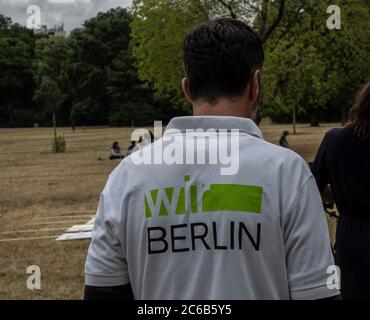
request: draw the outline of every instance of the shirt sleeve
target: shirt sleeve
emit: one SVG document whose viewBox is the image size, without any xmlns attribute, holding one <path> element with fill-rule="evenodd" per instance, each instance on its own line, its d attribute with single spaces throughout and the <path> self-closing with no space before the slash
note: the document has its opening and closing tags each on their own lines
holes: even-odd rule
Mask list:
<svg viewBox="0 0 370 320">
<path fill-rule="evenodd" d="M 311 169 L 314 176 L 320 192 L 323 192 L 325 188 L 329 183 L 329 178 L 325 160 L 326 152 L 325 152 L 327 140 L 327 136 L 326 134 L 320 146 L 314 161 Z"/>
<path fill-rule="evenodd" d="M 299 300 L 322 299 L 338 295 L 339 291 L 335 289 L 331 289 L 326 285 L 331 274 L 327 273 L 328 267 L 334 265 L 334 261 L 331 249 L 331 245 L 328 228 L 320 195 L 317 188 L 314 178 L 310 175 L 299 191 L 285 222 L 284 223 L 284 240 L 289 288 L 291 299 Z"/>
<path fill-rule="evenodd" d="M 123 247 L 118 238 L 114 232 L 114 225 L 111 218 L 112 214 L 112 209 L 109 204 L 108 197 L 104 192 L 101 196 L 94 227 L 92 235 L 92 240 L 89 248 L 85 266 L 85 284 L 89 286 L 104 287 L 121 286 L 129 283 L 128 269 Z"/>
</svg>

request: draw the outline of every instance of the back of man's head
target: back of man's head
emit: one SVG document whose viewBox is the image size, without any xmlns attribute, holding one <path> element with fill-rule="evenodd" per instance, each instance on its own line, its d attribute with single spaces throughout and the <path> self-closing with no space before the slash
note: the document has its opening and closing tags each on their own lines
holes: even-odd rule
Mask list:
<svg viewBox="0 0 370 320">
<path fill-rule="evenodd" d="M 262 68 L 264 57 L 263 45 L 259 36 L 254 30 L 244 23 L 234 19 L 224 18 L 220 18 L 201 25 L 188 34 L 185 39 L 183 44 L 185 72 L 189 83 L 189 90 L 193 101 L 202 100 L 211 104 L 220 98 L 228 98 L 239 97 L 243 95 L 254 71 Z"/>
</svg>

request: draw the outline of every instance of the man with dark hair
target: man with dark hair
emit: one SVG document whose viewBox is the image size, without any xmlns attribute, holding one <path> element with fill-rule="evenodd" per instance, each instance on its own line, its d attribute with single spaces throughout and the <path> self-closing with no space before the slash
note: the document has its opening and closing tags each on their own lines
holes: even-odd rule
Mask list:
<svg viewBox="0 0 370 320">
<path fill-rule="evenodd" d="M 254 90 L 259 92 L 259 84 L 264 57 L 264 52 L 260 38 L 251 28 L 242 22 L 236 20 L 226 19 L 219 19 L 203 25 L 187 35 L 183 45 L 185 70 L 187 78 L 184 81 L 185 94 L 189 97 L 190 92 L 192 102 L 202 101 L 211 104 L 215 104 L 220 97 L 237 99 L 244 96 L 247 87 L 251 80 Z M 253 110 L 255 114 L 257 110 L 257 104 L 255 104 Z M 230 110 L 226 110 L 226 114 L 230 114 Z"/>
<path fill-rule="evenodd" d="M 139 299 L 321 299 L 337 296 L 339 292 L 335 283 L 327 286 L 329 266 L 334 265 L 327 226 L 319 193 L 314 179 L 306 163 L 295 153 L 264 141 L 261 132 L 254 122 L 260 101 L 262 68 L 264 56 L 260 36 L 243 22 L 231 19 L 216 19 L 200 26 L 187 35 L 183 46 L 186 77 L 182 83 L 184 94 L 193 106 L 194 116 L 176 118 L 171 121 L 161 139 L 124 159 L 111 175 L 102 194 L 85 268 L 86 282 L 85 298 L 90 299 L 133 297 Z"/>
</svg>

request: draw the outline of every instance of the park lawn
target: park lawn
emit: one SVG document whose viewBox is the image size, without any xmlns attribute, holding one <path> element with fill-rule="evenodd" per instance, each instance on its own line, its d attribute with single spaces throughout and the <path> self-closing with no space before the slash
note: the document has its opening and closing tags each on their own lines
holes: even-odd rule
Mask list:
<svg viewBox="0 0 370 320">
<path fill-rule="evenodd" d="M 47 128 L 15 129 L 0 129 L 0 299 L 81 299 L 83 295 L 84 281 L 84 264 L 89 241 L 78 241 L 56 242 L 51 238 L 61 235 L 65 229 L 79 223 L 86 223 L 95 212 L 100 194 L 111 171 L 117 166 L 118 162 L 107 160 L 110 144 L 117 139 L 125 152 L 128 145 L 132 128 L 77 128 L 75 133 L 69 128 L 58 128 L 58 133 L 64 135 L 67 142 L 67 154 L 52 154 L 51 149 L 52 129 Z M 323 124 L 317 128 L 312 128 L 307 124 L 298 125 L 298 135 L 287 137 L 292 148 L 308 162 L 313 160 L 323 136 L 330 128 L 340 126 L 336 124 Z M 266 140 L 276 144 L 281 132 L 287 129 L 291 131 L 290 125 L 276 125 L 263 120 L 261 127 Z M 26 268 L 31 265 L 38 265 L 41 269 L 42 289 L 32 291 L 26 288 L 27 275 Z M 335 223 L 330 219 L 329 224 L 330 232 L 334 234 Z M 1 240 L 28 238 L 21 241 L 5 241 Z M 37 237 L 45 237 L 42 239 L 28 239 Z"/>
</svg>

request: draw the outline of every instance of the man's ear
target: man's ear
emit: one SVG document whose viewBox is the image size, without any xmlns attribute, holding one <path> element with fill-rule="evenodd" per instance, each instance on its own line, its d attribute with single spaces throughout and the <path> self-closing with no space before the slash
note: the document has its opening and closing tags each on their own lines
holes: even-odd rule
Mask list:
<svg viewBox="0 0 370 320">
<path fill-rule="evenodd" d="M 182 87 L 184 94 L 188 101 L 192 103 L 192 97 L 190 91 L 189 80 L 186 78 L 185 77 L 182 81 Z"/>
<path fill-rule="evenodd" d="M 249 83 L 249 100 L 253 102 L 253 103 L 257 102 L 260 96 L 261 89 L 260 86 L 261 80 L 260 82 L 262 75 L 262 71 L 259 69 L 255 71 L 252 76 Z"/>
</svg>

